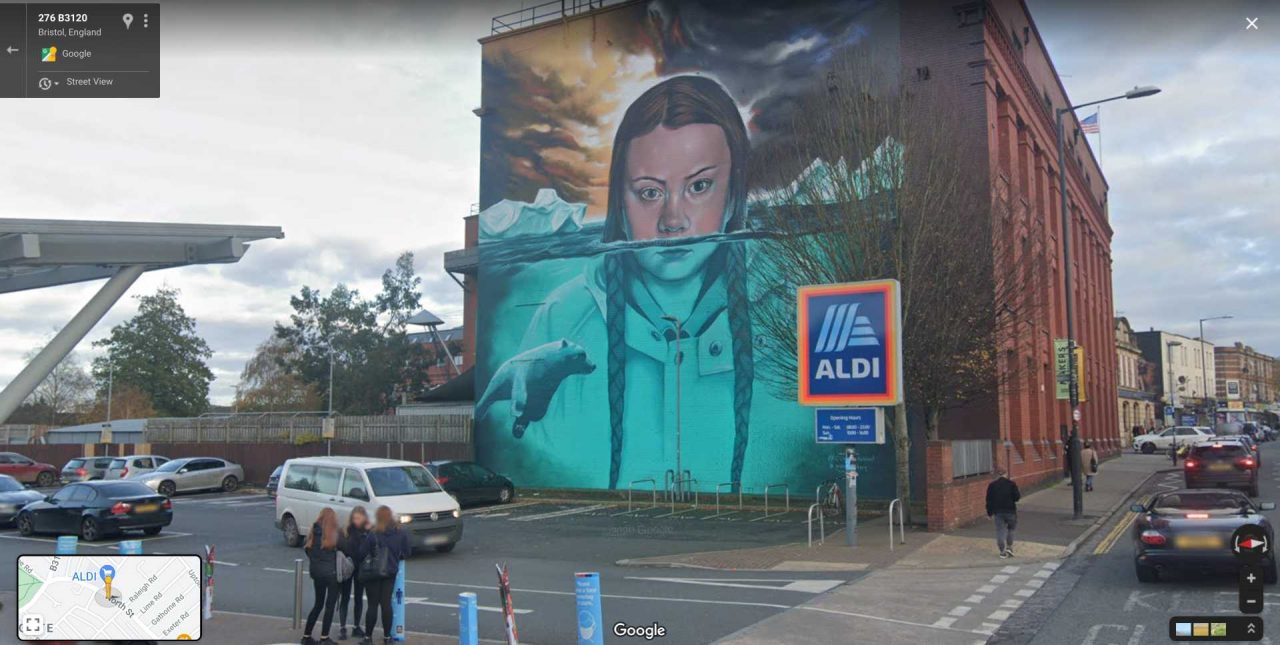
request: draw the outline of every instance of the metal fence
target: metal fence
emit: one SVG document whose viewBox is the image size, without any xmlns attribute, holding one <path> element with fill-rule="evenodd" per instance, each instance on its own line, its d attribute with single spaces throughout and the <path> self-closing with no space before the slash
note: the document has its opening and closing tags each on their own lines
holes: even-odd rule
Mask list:
<svg viewBox="0 0 1280 645">
<path fill-rule="evenodd" d="M 35 436 L 37 436 L 40 426 L 25 424 L 0 424 L 0 443 L 9 444 L 23 444 L 27 443 Z"/>
<path fill-rule="evenodd" d="M 556 20 L 562 20 L 575 15 L 602 8 L 607 5 L 619 4 L 621 0 L 551 0 L 551 1 L 527 7 L 491 18 L 491 35 L 508 32 Z"/>
<path fill-rule="evenodd" d="M 993 466 L 993 459 L 992 440 L 955 440 L 951 442 L 952 456 L 952 478 L 958 478 L 992 472 Z"/>
<path fill-rule="evenodd" d="M 146 429 L 146 442 L 151 443 L 305 443 L 330 438 L 325 436 L 325 419 L 316 417 L 268 417 L 251 417 L 160 419 L 149 420 Z M 470 443 L 472 439 L 473 421 L 469 415 L 418 415 L 412 416 L 358 416 L 333 418 L 333 440 L 347 442 L 415 442 Z"/>
</svg>

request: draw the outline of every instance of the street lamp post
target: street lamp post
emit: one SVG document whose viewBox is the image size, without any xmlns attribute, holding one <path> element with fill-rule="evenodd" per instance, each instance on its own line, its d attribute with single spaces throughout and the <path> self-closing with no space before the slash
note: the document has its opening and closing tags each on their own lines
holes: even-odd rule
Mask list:
<svg viewBox="0 0 1280 645">
<path fill-rule="evenodd" d="M 1141 98 L 1159 93 L 1160 89 L 1152 86 L 1136 87 L 1122 95 L 1062 108 L 1056 109 L 1057 141 L 1061 230 L 1063 249 L 1063 269 L 1065 292 L 1065 314 L 1070 376 L 1069 397 L 1072 418 L 1069 442 L 1073 496 L 1073 518 L 1080 519 L 1083 515 L 1082 471 L 1080 461 L 1080 447 L 1079 425 L 1076 419 L 1079 409 L 1079 385 L 1077 375 L 1074 335 L 1074 299 L 1072 291 L 1070 219 L 1068 211 L 1063 115 L 1080 108 L 1117 100 Z"/>
<path fill-rule="evenodd" d="M 682 323 L 677 317 L 670 315 L 663 315 L 662 319 L 672 323 L 675 333 L 676 396 L 675 422 L 676 430 L 676 466 L 675 479 L 677 483 L 674 494 L 683 499 L 682 491 L 683 487 L 687 482 L 682 482 L 683 474 L 681 460 L 681 402 L 682 390 L 681 386 L 682 356 L 680 342 L 682 331 Z"/>
<path fill-rule="evenodd" d="M 1231 319 L 1233 315 L 1225 315 L 1199 319 L 1199 332 L 1200 348 L 1202 368 L 1202 381 L 1205 388 L 1204 401 L 1206 412 L 1210 418 L 1210 423 L 1215 435 L 1216 433 L 1216 410 L 1211 406 L 1208 394 L 1210 390 L 1207 380 L 1207 368 L 1204 356 L 1204 348 L 1205 340 L 1203 323 L 1207 321 Z M 1215 402 L 1216 400 L 1216 379 L 1213 388 Z"/>
<path fill-rule="evenodd" d="M 1174 408 L 1174 414 L 1177 414 L 1176 402 L 1177 398 L 1175 387 L 1175 383 L 1173 365 L 1172 348 L 1183 345 L 1180 341 L 1172 340 L 1166 342 L 1166 361 L 1168 365 L 1169 383 L 1169 387 L 1165 389 L 1168 397 L 1167 404 Z M 1172 436 L 1170 452 L 1173 465 L 1177 466 L 1177 430 L 1175 429 Z M 1178 425 L 1175 418 L 1174 428 Z"/>
</svg>

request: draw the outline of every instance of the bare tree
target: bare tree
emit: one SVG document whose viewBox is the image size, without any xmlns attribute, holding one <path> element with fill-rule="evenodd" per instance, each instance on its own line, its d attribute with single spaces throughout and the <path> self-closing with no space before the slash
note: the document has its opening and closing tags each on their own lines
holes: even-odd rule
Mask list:
<svg viewBox="0 0 1280 645">
<path fill-rule="evenodd" d="M 1025 375 L 1020 360 L 1002 361 L 1003 350 L 1029 341 L 1030 320 L 1047 276 L 1032 270 L 1029 252 L 1012 242 L 1011 209 L 1007 195 L 994 194 L 987 179 L 984 123 L 961 122 L 953 108 L 958 98 L 934 87 L 925 91 L 878 71 L 855 54 L 833 62 L 825 91 L 796 108 L 795 137 L 761 151 L 760 166 L 787 169 L 807 164 L 798 178 L 777 177 L 772 184 L 781 188 L 756 192 L 752 216 L 765 235 L 759 260 L 753 263 L 756 281 L 771 291 L 756 310 L 758 330 L 782 347 L 796 348 L 795 287 L 890 278 L 901 281 L 904 373 L 907 404 L 896 406 L 891 422 L 896 454 L 897 496 L 910 500 L 910 442 L 906 420 L 907 406 L 922 413 L 929 439 L 938 438 L 947 412 L 1018 388 Z M 775 352 L 765 359 L 761 374 L 781 396 L 794 397 L 797 386 L 797 357 L 791 352 Z"/>
<path fill-rule="evenodd" d="M 323 397 L 314 384 L 304 382 L 300 376 L 287 370 L 288 361 L 292 358 L 290 344 L 274 335 L 257 347 L 254 354 L 246 363 L 236 390 L 235 409 L 239 411 L 275 412 L 280 411 L 315 411 L 324 409 L 325 405 Z"/>
<path fill-rule="evenodd" d="M 65 357 L 28 397 L 27 404 L 46 406 L 49 414 L 48 425 L 56 425 L 75 414 L 77 410 L 92 397 L 93 381 L 76 353 L 72 352 Z M 27 361 L 32 360 L 43 348 L 36 348 L 27 353 L 25 357 Z"/>
</svg>

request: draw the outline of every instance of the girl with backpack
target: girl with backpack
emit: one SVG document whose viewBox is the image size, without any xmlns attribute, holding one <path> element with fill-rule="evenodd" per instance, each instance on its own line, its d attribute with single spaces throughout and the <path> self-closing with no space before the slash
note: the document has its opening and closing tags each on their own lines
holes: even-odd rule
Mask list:
<svg viewBox="0 0 1280 645">
<path fill-rule="evenodd" d="M 391 641 L 391 602 L 396 574 L 400 563 L 411 554 L 412 550 L 408 533 L 400 529 L 396 516 L 389 507 L 384 505 L 376 508 L 374 528 L 366 535 L 358 552 L 360 556 L 357 575 L 365 587 L 368 601 L 366 613 L 365 634 L 361 645 L 371 645 L 373 630 L 380 612 L 383 625 L 383 644 Z"/>
<path fill-rule="evenodd" d="M 302 645 L 313 645 L 317 643 L 311 635 L 323 606 L 324 612 L 320 645 L 336 645 L 329 637 L 333 614 L 340 590 L 338 558 L 340 547 L 344 539 L 335 511 L 329 507 L 325 507 L 311 528 L 305 544 L 305 551 L 309 560 L 310 576 L 313 580 L 315 600 L 306 622 Z"/>
<path fill-rule="evenodd" d="M 339 640 L 345 640 L 347 636 L 347 621 L 349 604 L 354 595 L 354 611 L 352 615 L 352 626 L 351 636 L 362 637 L 366 634 L 361 627 L 364 603 L 364 585 L 355 574 L 341 582 L 341 593 L 338 605 Z M 367 512 L 363 506 L 356 506 L 350 513 L 348 525 L 346 527 L 346 539 L 340 548 L 353 562 L 359 562 L 359 549 L 370 529 L 371 525 Z"/>
</svg>

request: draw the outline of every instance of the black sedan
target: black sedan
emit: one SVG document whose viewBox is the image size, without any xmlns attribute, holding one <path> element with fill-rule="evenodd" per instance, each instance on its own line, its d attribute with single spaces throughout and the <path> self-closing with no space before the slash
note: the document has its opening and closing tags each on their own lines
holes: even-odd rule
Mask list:
<svg viewBox="0 0 1280 645">
<path fill-rule="evenodd" d="M 1230 490 L 1181 489 L 1156 495 L 1149 503 L 1132 505 L 1131 510 L 1140 514 L 1134 525 L 1135 567 L 1138 580 L 1142 582 L 1156 582 L 1163 571 L 1182 570 L 1202 572 L 1237 572 L 1240 562 L 1231 550 L 1231 538 L 1236 529 L 1245 524 L 1257 525 L 1264 531 L 1270 544 L 1274 544 L 1274 532 L 1269 520 L 1259 511 L 1276 509 L 1272 502 L 1254 503 L 1242 492 Z M 1278 578 L 1275 557 L 1268 557 L 1261 563 L 1266 584 L 1274 584 Z"/>
<path fill-rule="evenodd" d="M 283 469 L 283 465 L 275 468 L 268 478 L 265 488 L 268 496 L 274 498 L 276 497 L 280 478 Z"/>
<path fill-rule="evenodd" d="M 25 536 L 42 533 L 79 535 L 84 541 L 91 541 L 127 530 L 140 530 L 149 536 L 157 534 L 172 521 L 172 505 L 168 498 L 158 494 L 139 482 L 115 480 L 86 482 L 69 485 L 40 501 L 29 504 L 18 513 L 16 521 L 20 533 Z"/>
<path fill-rule="evenodd" d="M 424 464 L 444 489 L 453 496 L 461 504 L 489 502 L 508 503 L 514 498 L 515 491 L 513 483 L 507 478 L 473 462 L 463 461 L 442 460 L 429 462 Z"/>
<path fill-rule="evenodd" d="M 36 491 L 28 489 L 14 478 L 7 475 L 0 474 L 0 524 L 8 524 L 12 522 L 17 512 L 30 503 L 43 499 L 44 495 Z"/>
</svg>

